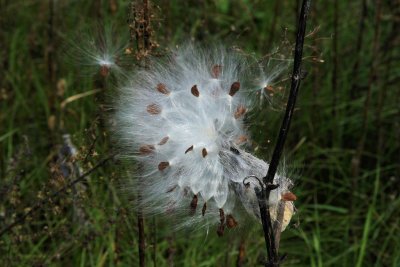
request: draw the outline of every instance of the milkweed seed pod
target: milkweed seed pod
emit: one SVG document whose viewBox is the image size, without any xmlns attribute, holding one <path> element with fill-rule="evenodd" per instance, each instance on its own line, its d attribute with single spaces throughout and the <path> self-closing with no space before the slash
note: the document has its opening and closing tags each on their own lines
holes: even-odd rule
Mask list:
<svg viewBox="0 0 400 267">
<path fill-rule="evenodd" d="M 266 87 L 280 71 L 274 70 L 271 78 L 256 60 L 251 60 L 240 52 L 221 48 L 211 49 L 200 49 L 190 45 L 172 52 L 166 60 L 160 59 L 150 62 L 148 69 L 139 71 L 131 78 L 125 87 L 120 88 L 120 96 L 115 103 L 116 132 L 122 152 L 140 162 L 140 171 L 136 185 L 141 194 L 141 206 L 147 214 L 169 214 L 180 219 L 180 226 L 189 226 L 197 224 L 209 227 L 215 226 L 219 235 L 223 234 L 226 228 L 231 229 L 242 226 L 249 216 L 261 220 L 255 189 L 259 184 L 258 180 L 250 178 L 243 182 L 247 176 L 265 177 L 269 164 L 243 150 L 250 138 L 245 126 L 246 117 L 256 103 L 251 99 Z M 271 192 L 269 200 L 271 217 L 276 220 L 278 203 L 285 200 L 285 214 L 282 229 L 286 227 L 294 211 L 293 198 L 290 194 L 291 181 L 282 175 L 277 174 L 274 182 L 280 186 Z"/>
</svg>

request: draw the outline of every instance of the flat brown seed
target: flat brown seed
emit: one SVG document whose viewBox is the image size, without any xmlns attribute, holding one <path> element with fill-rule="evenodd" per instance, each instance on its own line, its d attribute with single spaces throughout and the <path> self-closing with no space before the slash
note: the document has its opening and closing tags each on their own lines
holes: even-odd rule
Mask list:
<svg viewBox="0 0 400 267">
<path fill-rule="evenodd" d="M 233 229 L 234 228 L 238 225 L 237 221 L 235 221 L 235 220 L 231 214 L 230 213 L 227 217 L 226 215 L 226 225 L 229 229 Z"/>
<path fill-rule="evenodd" d="M 235 95 L 238 90 L 239 92 L 240 86 L 240 82 L 234 82 L 231 86 L 229 93 L 230 96 L 234 96 Z"/>
<path fill-rule="evenodd" d="M 229 214 L 228 216 L 227 214 L 226 220 L 226 224 L 229 229 L 231 229 L 235 228 L 238 224 L 235 220 L 231 214 Z"/>
<path fill-rule="evenodd" d="M 161 146 L 165 144 L 165 142 L 166 144 L 169 139 L 168 135 L 167 137 L 165 137 L 157 144 Z"/>
<path fill-rule="evenodd" d="M 176 185 L 174 186 L 167 191 L 166 193 L 169 193 L 175 190 L 178 186 L 179 185 Z"/>
<path fill-rule="evenodd" d="M 273 87 L 269 86 L 271 85 L 266 85 L 268 86 L 265 86 L 265 89 L 273 92 L 276 93 L 276 92 Z"/>
<path fill-rule="evenodd" d="M 190 204 L 190 210 L 189 214 L 192 215 L 195 213 L 197 206 L 198 200 L 197 195 L 194 195 L 192 200 Z"/>
<path fill-rule="evenodd" d="M 165 84 L 161 83 L 157 84 L 157 89 L 160 93 L 164 94 L 168 94 L 166 95 L 170 94 L 170 91 L 166 88 Z"/>
<path fill-rule="evenodd" d="M 285 201 L 295 201 L 297 198 L 293 193 L 289 192 L 281 196 L 281 199 Z"/>
<path fill-rule="evenodd" d="M 194 146 L 193 148 L 193 145 L 189 147 L 185 152 L 185 154 L 193 150 Z"/>
<path fill-rule="evenodd" d="M 154 104 L 150 104 L 152 105 L 148 105 L 146 109 L 148 113 L 152 114 L 154 115 L 159 114 L 161 113 L 161 109 L 158 105 Z"/>
<path fill-rule="evenodd" d="M 191 89 L 191 93 L 196 97 L 199 97 L 200 94 L 198 89 L 197 86 L 198 85 L 194 85 Z"/>
<path fill-rule="evenodd" d="M 152 152 L 154 149 L 155 151 L 155 147 L 152 145 L 142 145 L 141 147 L 140 145 L 139 152 L 142 154 L 148 154 Z"/>
<path fill-rule="evenodd" d="M 205 158 L 207 155 L 208 154 L 206 148 L 203 148 L 202 153 L 203 158 Z"/>
<path fill-rule="evenodd" d="M 160 171 L 163 170 L 169 166 L 169 162 L 160 162 L 158 166 L 158 168 Z"/>
<path fill-rule="evenodd" d="M 207 208 L 207 202 L 204 202 L 204 204 L 202 210 L 202 216 L 204 216 Z"/>
<path fill-rule="evenodd" d="M 219 78 L 219 77 L 222 72 L 222 66 L 217 64 L 213 66 L 212 69 L 212 77 L 215 79 Z"/>
<path fill-rule="evenodd" d="M 237 119 L 242 116 L 245 112 L 246 111 L 244 107 L 245 106 L 239 106 L 237 109 L 237 110 L 234 115 L 234 118 Z"/>
<path fill-rule="evenodd" d="M 224 234 L 224 224 L 220 224 L 218 227 L 217 231 L 218 237 L 222 237 Z"/>
<path fill-rule="evenodd" d="M 239 144 L 248 140 L 249 139 L 245 136 L 241 136 L 237 138 L 235 142 L 237 144 Z"/>
</svg>

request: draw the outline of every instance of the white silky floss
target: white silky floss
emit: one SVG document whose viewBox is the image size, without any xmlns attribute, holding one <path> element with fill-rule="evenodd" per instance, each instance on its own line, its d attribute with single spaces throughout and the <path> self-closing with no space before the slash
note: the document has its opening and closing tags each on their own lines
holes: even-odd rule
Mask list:
<svg viewBox="0 0 400 267">
<path fill-rule="evenodd" d="M 170 214 L 182 219 L 179 225 L 184 226 L 198 225 L 205 226 L 218 225 L 218 234 L 223 235 L 225 225 L 231 229 L 237 226 L 244 226 L 249 217 L 261 218 L 254 189 L 260 185 L 258 180 L 247 176 L 264 177 L 268 170 L 268 164 L 244 151 L 243 147 L 249 140 L 249 134 L 246 129 L 244 121 L 246 115 L 254 106 L 254 95 L 265 92 L 261 84 L 272 81 L 280 71 L 274 70 L 270 77 L 256 60 L 251 60 L 240 52 L 223 48 L 203 49 L 190 45 L 172 51 L 168 59 L 160 59 L 152 61 L 149 68 L 136 72 L 126 85 L 119 90 L 120 95 L 115 104 L 116 135 L 123 154 L 140 162 L 141 168 L 136 185 L 142 194 L 140 205 L 146 214 Z M 294 207 L 289 188 L 293 183 L 287 178 L 277 173 L 274 182 L 280 186 L 271 192 L 269 200 L 271 217 L 276 221 L 278 205 L 282 198 L 285 202 L 285 213 L 282 225 L 282 231 L 286 228 L 294 211 Z"/>
</svg>

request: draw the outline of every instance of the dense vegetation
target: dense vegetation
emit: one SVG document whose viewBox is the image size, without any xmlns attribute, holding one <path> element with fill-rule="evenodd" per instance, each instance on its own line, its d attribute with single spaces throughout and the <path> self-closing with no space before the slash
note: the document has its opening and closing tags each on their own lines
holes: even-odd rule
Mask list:
<svg viewBox="0 0 400 267">
<path fill-rule="evenodd" d="M 240 47 L 247 52 L 263 58 L 279 46 L 287 58 L 291 58 L 300 1 L 218 0 L 175 0 L 151 1 L 148 12 L 150 24 L 146 36 L 135 36 L 135 20 L 130 1 L 116 0 L 107 1 L 41 0 L 16 1 L 0 0 L 0 236 L 0 266 L 46 265 L 110 265 L 135 266 L 139 265 L 137 214 L 132 208 L 132 195 L 126 193 L 124 181 L 136 170 L 131 164 L 110 157 L 115 151 L 106 125 L 109 96 L 113 96 L 115 81 L 112 75 L 106 78 L 101 75 L 105 70 L 91 65 L 86 52 L 95 52 L 90 40 L 102 41 L 96 34 L 105 26 L 113 24 L 111 44 L 117 49 L 118 43 L 130 46 L 121 60 L 123 64 L 146 65 L 147 39 L 152 42 L 151 53 L 161 58 L 167 48 L 191 39 L 206 43 L 222 43 Z M 284 231 L 279 252 L 290 254 L 284 265 L 290 266 L 400 266 L 400 88 L 399 40 L 400 24 L 400 1 L 372 1 L 312 0 L 305 44 L 303 71 L 309 72 L 301 87 L 296 110 L 286 145 L 285 165 L 296 179 L 295 193 L 298 212 L 292 223 L 300 225 Z M 146 250 L 146 266 L 256 266 L 266 255 L 261 225 L 245 230 L 227 232 L 219 239 L 213 229 L 173 231 L 171 225 L 156 218 L 145 218 Z M 265 107 L 251 117 L 250 123 L 257 155 L 269 161 L 283 114 L 284 97 L 275 103 L 276 113 Z M 76 158 L 63 157 L 64 134 L 69 134 L 71 143 L 77 148 Z M 92 168 L 91 174 L 71 185 L 71 181 Z"/>
</svg>

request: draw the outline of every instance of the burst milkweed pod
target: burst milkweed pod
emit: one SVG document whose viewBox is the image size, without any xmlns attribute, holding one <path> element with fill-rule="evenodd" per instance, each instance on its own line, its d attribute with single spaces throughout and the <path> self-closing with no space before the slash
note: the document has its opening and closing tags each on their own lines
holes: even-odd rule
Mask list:
<svg viewBox="0 0 400 267">
<path fill-rule="evenodd" d="M 224 228 L 233 229 L 244 225 L 246 218 L 256 217 L 259 221 L 260 213 L 254 189 L 260 185 L 254 178 L 243 181 L 248 176 L 264 177 L 268 170 L 268 163 L 246 152 L 243 146 L 248 145 L 251 139 L 246 129 L 244 121 L 256 103 L 252 100 L 256 90 L 265 93 L 265 81 L 272 82 L 264 67 L 237 52 L 222 48 L 202 49 L 189 45 L 175 51 L 165 60 L 150 62 L 150 68 L 139 71 L 130 78 L 126 86 L 120 88 L 120 96 L 115 103 L 116 134 L 123 153 L 141 162 L 141 171 L 137 186 L 142 195 L 140 205 L 147 214 L 166 214 L 188 219 L 182 219 L 180 225 L 191 225 L 197 223 L 215 227 L 219 235 L 223 235 Z M 285 200 L 286 219 L 282 228 L 285 228 L 294 210 L 293 197 L 287 194 L 292 183 L 285 175 L 276 175 L 274 182 L 280 185 L 278 189 L 271 191 L 269 200 L 272 219 L 276 217 L 276 210 L 281 199 Z M 272 76 L 276 78 L 278 70 L 272 70 Z"/>
</svg>

